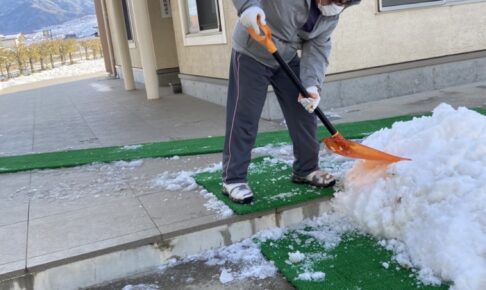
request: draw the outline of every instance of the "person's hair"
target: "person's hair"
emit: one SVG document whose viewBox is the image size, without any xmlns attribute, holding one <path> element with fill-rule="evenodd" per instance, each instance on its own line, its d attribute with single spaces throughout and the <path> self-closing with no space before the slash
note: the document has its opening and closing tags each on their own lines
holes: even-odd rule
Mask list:
<svg viewBox="0 0 486 290">
<path fill-rule="evenodd" d="M 350 6 L 359 4 L 361 1 L 362 0 L 349 0 L 345 2 L 345 6 Z"/>
</svg>

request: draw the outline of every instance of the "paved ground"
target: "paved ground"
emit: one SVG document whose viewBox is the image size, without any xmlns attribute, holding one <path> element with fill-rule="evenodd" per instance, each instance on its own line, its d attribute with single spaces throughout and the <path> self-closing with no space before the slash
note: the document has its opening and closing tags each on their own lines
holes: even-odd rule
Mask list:
<svg viewBox="0 0 486 290">
<path fill-rule="evenodd" d="M 351 122 L 363 120 L 376 119 L 413 113 L 428 112 L 432 111 L 435 107 L 441 103 L 446 103 L 456 107 L 461 106 L 465 106 L 469 108 L 482 107 L 486 107 L 486 82 L 472 84 L 416 94 L 384 100 L 334 109 L 333 112 L 341 116 L 342 118 L 336 122 Z"/>
<path fill-rule="evenodd" d="M 161 141 L 223 135 L 225 109 L 221 107 L 183 95 L 173 95 L 169 88 L 160 88 L 161 100 L 146 101 L 144 90 L 125 91 L 120 80 L 111 80 L 103 76 L 66 83 L 56 84 L 38 88 L 38 84 L 26 85 L 10 89 L 8 94 L 0 90 L 0 155 L 15 155 L 29 153 L 117 145 L 134 144 L 153 141 Z M 284 128 L 277 122 L 261 121 L 260 130 L 274 130 Z M 34 86 L 32 90 L 27 89 Z"/>
<path fill-rule="evenodd" d="M 189 228 L 221 220 L 217 213 L 204 207 L 206 200 L 196 191 L 182 193 L 163 190 L 154 183 L 159 173 L 166 171 L 193 170 L 220 161 L 220 154 L 174 159 L 145 160 L 142 164 L 100 164 L 67 169 L 28 172 L 0 175 L 0 274 L 32 267 L 122 244 L 135 243 L 160 235 L 168 235 Z M 49 86 L 32 85 L 0 92 L 0 155 L 11 155 L 63 149 L 132 144 L 155 141 L 223 135 L 224 108 L 182 95 L 172 95 L 167 88 L 161 88 L 161 100 L 145 101 L 143 90 L 125 92 L 120 81 L 97 76 L 68 83 L 54 83 Z M 486 106 L 486 82 L 332 110 L 340 116 L 339 122 L 380 118 L 430 110 L 441 102 L 474 107 Z M 156 279 L 162 283 L 183 280 L 187 272 L 199 268 L 198 264 L 188 264 L 176 269 L 172 276 L 159 277 L 155 274 L 126 281 L 141 282 Z M 207 273 L 180 289 L 217 289 L 218 281 L 214 277 L 214 269 L 208 268 L 201 272 Z M 271 289 L 288 287 L 279 277 L 270 280 L 236 284 L 234 289 Z M 283 128 L 281 122 L 261 121 L 261 130 L 274 130 Z M 121 282 L 108 289 L 116 289 Z"/>
<path fill-rule="evenodd" d="M 105 146 L 134 144 L 147 142 L 224 135 L 224 108 L 184 95 L 173 95 L 168 88 L 160 88 L 161 100 L 146 101 L 144 91 L 140 89 L 129 92 L 125 91 L 120 81 L 108 79 L 98 75 L 97 77 L 78 80 L 71 82 L 65 80 L 52 80 L 41 85 L 37 83 L 10 88 L 0 91 L 0 155 L 14 155 L 30 153 Z M 352 106 L 330 110 L 342 117 L 335 122 L 345 122 L 429 111 L 441 102 L 472 107 L 485 106 L 486 83 L 475 84 Z M 284 129 L 283 123 L 278 121 L 271 122 L 261 120 L 260 131 Z"/>
</svg>

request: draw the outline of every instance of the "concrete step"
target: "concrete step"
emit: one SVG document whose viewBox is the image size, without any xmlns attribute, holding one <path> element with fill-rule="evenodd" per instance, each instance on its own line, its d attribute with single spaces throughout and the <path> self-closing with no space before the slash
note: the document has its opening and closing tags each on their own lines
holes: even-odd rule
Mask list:
<svg viewBox="0 0 486 290">
<path fill-rule="evenodd" d="M 0 289 L 70 290 L 103 283 L 131 275 L 148 271 L 174 257 L 186 257 L 209 249 L 221 247 L 246 239 L 263 230 L 276 227 L 285 227 L 299 223 L 305 219 L 320 216 L 329 208 L 329 199 L 325 198 L 245 216 L 225 216 L 207 206 L 208 200 L 203 195 L 200 188 L 183 191 L 171 191 L 155 182 L 161 178 L 166 181 L 183 172 L 188 174 L 220 162 L 220 154 L 205 155 L 163 159 L 147 159 L 142 161 L 99 164 L 69 168 L 0 175 L 0 245 Z"/>
<path fill-rule="evenodd" d="M 5 290 L 30 289 L 41 290 L 69 290 L 101 284 L 128 276 L 153 270 L 163 263 L 174 257 L 182 258 L 199 253 L 203 251 L 229 245 L 250 237 L 262 230 L 277 227 L 286 227 L 300 223 L 307 218 L 318 217 L 329 209 L 329 198 L 323 198 L 300 204 L 251 215 L 239 216 L 234 216 L 196 226 L 191 226 L 172 232 L 164 234 L 155 234 L 142 239 L 85 252 L 81 254 L 61 257 L 30 267 L 25 273 L 23 268 L 0 274 L 0 289 Z"/>
</svg>

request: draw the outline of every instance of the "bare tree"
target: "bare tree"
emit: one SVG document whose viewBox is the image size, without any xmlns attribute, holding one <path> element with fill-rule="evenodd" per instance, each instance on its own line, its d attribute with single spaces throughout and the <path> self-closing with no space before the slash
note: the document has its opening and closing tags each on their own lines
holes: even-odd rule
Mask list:
<svg viewBox="0 0 486 290">
<path fill-rule="evenodd" d="M 70 64 L 74 64 L 73 58 L 72 54 L 77 51 L 78 46 L 77 42 L 73 39 L 66 39 L 68 40 L 64 40 L 64 45 L 65 53 L 69 55 L 70 63 Z"/>
<path fill-rule="evenodd" d="M 55 40 L 54 42 L 56 46 L 58 55 L 59 55 L 61 60 L 61 64 L 64 65 L 65 63 L 65 59 L 67 54 L 66 51 L 65 45 L 65 41 L 61 39 L 57 39 L 59 40 Z"/>
<path fill-rule="evenodd" d="M 89 42 L 89 40 L 81 40 L 80 42 L 79 40 L 79 45 L 84 49 L 86 61 L 87 60 L 89 59 L 89 51 L 88 51 L 90 47 Z"/>
<path fill-rule="evenodd" d="M 0 50 L 0 73 L 2 77 L 2 79 L 6 77 L 4 72 L 4 68 L 6 63 L 6 55 L 5 57 L 2 50 Z"/>
<path fill-rule="evenodd" d="M 101 57 L 102 55 L 102 50 L 101 43 L 99 38 L 95 38 L 88 40 L 88 45 L 91 50 L 92 50 L 93 56 L 96 59 L 98 57 L 98 53 Z"/>
<path fill-rule="evenodd" d="M 58 48 L 55 41 L 54 40 L 51 40 L 47 41 L 47 47 L 48 49 L 51 66 L 51 68 L 54 68 L 54 61 L 53 56 L 57 54 L 58 52 Z"/>
<path fill-rule="evenodd" d="M 40 57 L 39 50 L 39 46 L 36 44 L 31 44 L 26 47 L 27 52 L 27 56 L 29 61 L 31 73 L 35 73 L 34 64 Z"/>
<path fill-rule="evenodd" d="M 2 79 L 6 77 L 5 76 L 3 68 L 4 62 L 4 58 L 1 54 L 0 52 L 0 74 L 2 78 Z"/>
<path fill-rule="evenodd" d="M 0 48 L 0 66 L 2 65 L 5 67 L 6 71 L 6 77 L 8 80 L 11 76 L 10 69 L 12 65 L 15 60 L 15 53 L 12 49 L 8 48 Z M 2 70 L 2 74 L 3 76 L 3 72 Z"/>
<path fill-rule="evenodd" d="M 24 66 L 28 59 L 28 54 L 26 46 L 22 43 L 18 44 L 17 44 L 13 50 L 20 74 L 23 74 L 24 72 Z"/>
<path fill-rule="evenodd" d="M 41 70 L 45 70 L 45 67 L 48 65 L 45 65 L 45 61 L 50 55 L 50 45 L 49 41 L 43 41 L 39 43 L 38 43 L 39 61 L 40 59 L 41 66 Z"/>
</svg>

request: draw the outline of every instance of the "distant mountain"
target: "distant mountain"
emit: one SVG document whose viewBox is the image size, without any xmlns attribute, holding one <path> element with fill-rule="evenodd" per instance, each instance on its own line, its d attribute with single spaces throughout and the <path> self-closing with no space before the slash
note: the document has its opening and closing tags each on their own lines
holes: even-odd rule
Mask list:
<svg viewBox="0 0 486 290">
<path fill-rule="evenodd" d="M 0 34 L 15 34 L 20 32 L 29 33 L 47 26 L 59 24 L 67 21 L 87 15 L 95 14 L 94 1 L 92 0 L 5 0 L 0 0 Z"/>
</svg>

